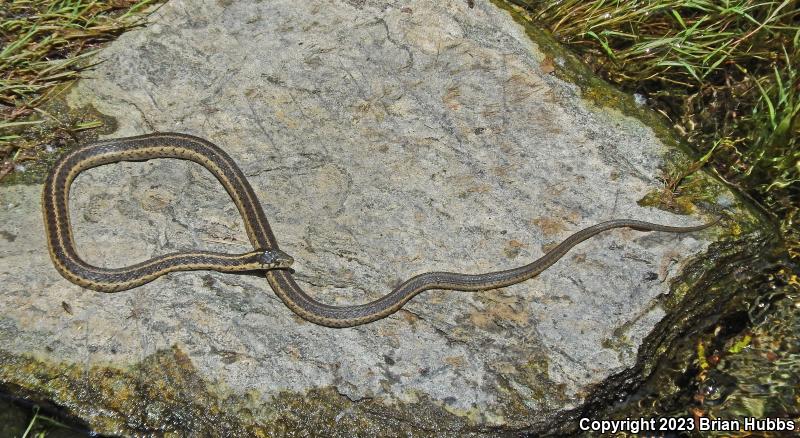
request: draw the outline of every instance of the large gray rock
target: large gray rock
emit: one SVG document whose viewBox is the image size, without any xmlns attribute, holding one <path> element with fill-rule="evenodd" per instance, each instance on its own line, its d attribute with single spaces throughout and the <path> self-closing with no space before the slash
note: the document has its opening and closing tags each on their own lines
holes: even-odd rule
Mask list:
<svg viewBox="0 0 800 438">
<path fill-rule="evenodd" d="M 127 33 L 101 53 L 106 61 L 73 89 L 68 100 L 75 106 L 91 104 L 120 122 L 115 137 L 158 131 L 180 131 L 207 138 L 224 148 L 243 168 L 262 203 L 283 249 L 295 257 L 296 279 L 314 296 L 330 304 L 360 303 L 377 298 L 408 277 L 431 269 L 476 273 L 526 264 L 574 231 L 605 219 L 631 217 L 677 226 L 704 221 L 636 205 L 645 194 L 658 188 L 664 148 L 647 126 L 614 110 L 593 107 L 580 98 L 579 89 L 541 71 L 542 54 L 507 13 L 481 0 L 471 10 L 463 0 L 399 2 L 358 1 L 242 2 L 171 0 L 158 10 L 148 27 Z M 484 432 L 511 429 L 541 430 L 552 417 L 581 405 L 592 386 L 634 363 L 638 346 L 665 313 L 657 300 L 687 261 L 707 248 L 711 232 L 682 235 L 613 231 L 582 244 L 541 276 L 516 286 L 483 293 L 427 291 L 390 318 L 352 329 L 330 329 L 301 321 L 274 295 L 262 277 L 197 272 L 172 274 L 134 290 L 110 295 L 86 290 L 61 279 L 48 258 L 39 209 L 40 186 L 3 187 L 0 215 L 0 341 L 5 359 L 1 377 L 8 386 L 53 399 L 102 432 L 131 433 L 144 431 L 228 428 L 241 434 L 297 428 L 345 435 L 380 431 L 380 424 L 393 424 L 393 430 Z M 231 252 L 249 251 L 241 218 L 217 181 L 201 167 L 179 160 L 108 165 L 85 173 L 75 182 L 71 202 L 73 225 L 81 252 L 89 262 L 119 267 L 179 249 L 201 248 Z M 163 377 L 164 354 L 206 389 L 193 412 L 171 417 L 167 394 L 183 381 Z M 299 421 L 292 423 L 280 406 L 291 406 Z M 100 381 L 97 373 L 111 373 L 121 380 Z"/>
</svg>

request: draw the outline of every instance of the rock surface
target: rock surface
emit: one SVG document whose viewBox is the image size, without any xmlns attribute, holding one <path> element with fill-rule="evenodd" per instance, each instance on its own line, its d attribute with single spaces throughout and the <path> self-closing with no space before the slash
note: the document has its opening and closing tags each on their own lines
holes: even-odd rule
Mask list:
<svg viewBox="0 0 800 438">
<path fill-rule="evenodd" d="M 405 278 L 429 270 L 481 272 L 526 264 L 576 230 L 606 219 L 630 217 L 679 226 L 704 221 L 636 205 L 645 194 L 658 188 L 664 148 L 648 127 L 611 109 L 594 107 L 581 99 L 579 89 L 539 70 L 543 56 L 506 12 L 480 0 L 472 10 L 464 0 L 395 2 L 362 1 L 250 2 L 171 0 L 158 10 L 147 27 L 127 33 L 101 53 L 106 61 L 72 90 L 68 100 L 75 106 L 90 104 L 120 122 L 115 137 L 159 131 L 180 131 L 204 137 L 220 145 L 240 164 L 258 194 L 282 248 L 295 258 L 296 279 L 314 296 L 333 305 L 375 300 Z M 537 278 L 508 288 L 482 293 L 428 291 L 386 320 L 351 329 L 331 329 L 310 324 L 293 315 L 274 295 L 263 278 L 203 272 L 175 273 L 127 293 L 105 294 L 82 289 L 59 277 L 48 258 L 39 208 L 40 186 L 3 187 L 0 215 L 0 343 L 6 361 L 0 376 L 6 384 L 45 395 L 82 417 L 99 432 L 175 431 L 186 425 L 151 406 L 159 391 L 142 390 L 178 382 L 158 372 L 163 354 L 189 371 L 243 434 L 274 423 L 289 397 L 297 417 L 319 419 L 290 426 L 352 435 L 391 419 L 396 430 L 482 432 L 511 429 L 543 430 L 550 419 L 580 405 L 594 385 L 634 363 L 638 346 L 664 314 L 657 300 L 686 262 L 706 249 L 712 234 L 672 235 L 625 230 L 609 232 L 583 244 Z M 83 173 L 74 184 L 71 202 L 73 226 L 80 250 L 89 262 L 119 267 L 179 249 L 203 248 L 228 252 L 249 251 L 242 220 L 219 184 L 203 168 L 180 160 L 109 165 Z M 56 389 L 41 378 L 22 379 L 26 369 L 64 368 L 75 379 Z M 124 391 L 97 380 L 98 369 L 139 378 Z M 81 396 L 81 390 L 109 385 L 110 400 Z M 196 399 L 199 413 L 216 403 Z M 115 404 L 114 396 L 142 403 Z"/>
</svg>

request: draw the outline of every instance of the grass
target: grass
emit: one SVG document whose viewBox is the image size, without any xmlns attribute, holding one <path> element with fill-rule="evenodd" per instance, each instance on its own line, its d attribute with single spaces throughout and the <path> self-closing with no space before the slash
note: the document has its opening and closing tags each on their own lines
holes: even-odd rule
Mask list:
<svg viewBox="0 0 800 438">
<path fill-rule="evenodd" d="M 793 257 L 800 257 L 800 112 L 800 9 L 797 1 L 711 0 L 564 0 L 560 1 L 506 0 L 529 10 L 531 19 L 549 28 L 554 35 L 581 52 L 589 65 L 594 65 L 601 75 L 625 89 L 648 96 L 651 106 L 665 115 L 699 155 L 713 154 L 705 160 L 720 176 L 756 199 L 779 221 L 790 242 Z M 28 160 L 37 160 L 47 139 L 33 133 L 61 130 L 71 133 L 100 126 L 99 120 L 62 120 L 43 109 L 42 104 L 97 61 L 93 57 L 101 45 L 143 22 L 144 12 L 156 0 L 5 0 L 0 6 L 0 172 L 0 179 Z"/>
<path fill-rule="evenodd" d="M 43 414 L 39 406 L 22 403 L 18 404 L 13 402 L 4 394 L 0 394 L 0 436 L 18 438 L 42 438 L 50 436 L 62 438 L 86 437 L 89 432 L 79 424 L 66 424 L 49 415 Z"/>
<path fill-rule="evenodd" d="M 75 132 L 100 127 L 100 121 L 60 117 L 44 109 L 49 99 L 81 76 L 81 72 L 90 67 L 96 62 L 93 57 L 101 46 L 129 29 L 142 24 L 147 7 L 157 2 L 153 0 L 132 1 L 128 0 L 94 1 L 76 0 L 0 0 L 0 180 L 17 169 L 24 168 L 24 163 L 40 159 L 41 153 L 54 143 L 53 138 L 63 132 L 73 136 Z M 65 432 L 69 427 L 49 417 L 40 415 L 38 407 L 34 407 L 33 414 L 21 437 L 45 437 L 53 430 L 60 429 L 58 436 L 84 436 L 78 432 Z"/>
<path fill-rule="evenodd" d="M 49 430 L 55 429 L 70 430 L 72 429 L 70 427 L 52 418 L 42 415 L 40 415 L 38 406 L 33 406 L 33 415 L 21 437 L 22 438 L 45 438 Z M 69 434 L 71 435 L 78 436 L 77 434 Z"/>
<path fill-rule="evenodd" d="M 662 113 L 699 155 L 712 154 L 706 161 L 722 178 L 747 193 L 778 221 L 790 242 L 792 257 L 800 257 L 800 136 L 800 7 L 798 1 L 709 0 L 593 1 L 566 0 L 560 1 L 508 0 L 527 9 L 531 20 L 545 26 L 560 40 L 576 49 L 602 76 L 626 90 L 647 96 L 651 107 Z"/>
<path fill-rule="evenodd" d="M 781 225 L 791 262 L 767 274 L 778 287 L 769 289 L 796 301 L 800 285 L 795 269 L 800 258 L 800 56 L 800 1 L 706 0 L 564 0 L 558 1 L 504 0 L 526 9 L 529 19 L 550 30 L 559 40 L 575 49 L 597 73 L 624 90 L 647 97 L 648 106 L 661 113 L 702 159 L 664 179 L 666 193 L 680 192 L 692 173 L 704 165 L 747 194 Z M 54 143 L 42 132 L 74 132 L 98 129 L 102 121 L 64 118 L 45 109 L 48 102 L 98 60 L 94 56 L 102 45 L 143 22 L 145 11 L 158 0 L 0 0 L 0 180 L 29 161 L 39 160 L 46 144 Z M 748 357 L 750 334 L 743 333 L 730 361 L 767 357 L 769 363 L 757 367 L 771 372 L 774 353 Z M 754 323 L 752 332 L 778 333 L 796 344 L 798 328 Z M 800 303 L 794 302 L 781 320 L 797 320 Z M 696 360 L 707 368 L 712 366 L 707 359 L 715 355 L 704 350 Z M 28 433 L 41 417 L 34 414 Z M 796 357 L 779 350 L 777 357 Z M 776 375 L 787 371 L 778 367 Z"/>
<path fill-rule="evenodd" d="M 31 133 L 42 131 L 43 127 L 71 129 L 75 127 L 44 110 L 42 105 L 65 85 L 78 78 L 82 72 L 97 62 L 94 56 L 102 45 L 130 29 L 143 23 L 144 12 L 155 0 L 60 0 L 3 0 L 0 4 L 0 163 L 0 179 L 22 163 L 36 158 L 40 151 L 36 146 L 46 142 Z"/>
<path fill-rule="evenodd" d="M 763 266 L 750 281 L 741 276 L 725 291 L 728 302 L 735 303 L 720 320 L 736 320 L 743 312 L 748 316 L 741 329 L 732 329 L 710 317 L 704 332 L 684 334 L 698 345 L 695 352 L 683 350 L 685 341 L 678 342 L 669 364 L 645 379 L 638 403 L 609 408 L 601 415 L 623 417 L 630 415 L 688 415 L 735 419 L 743 416 L 796 418 L 800 403 L 797 378 L 800 307 L 800 107 L 800 1 L 706 0 L 608 0 L 576 1 L 503 0 L 520 8 L 529 20 L 546 29 L 571 48 L 601 76 L 626 91 L 644 96 L 649 107 L 662 114 L 700 159 L 664 178 L 664 192 L 672 194 L 688 190 L 686 182 L 702 166 L 712 171 L 747 196 L 778 224 L 786 247 L 776 248 L 775 260 L 750 261 Z M 730 376 L 731 384 L 714 383 L 720 377 Z"/>
</svg>

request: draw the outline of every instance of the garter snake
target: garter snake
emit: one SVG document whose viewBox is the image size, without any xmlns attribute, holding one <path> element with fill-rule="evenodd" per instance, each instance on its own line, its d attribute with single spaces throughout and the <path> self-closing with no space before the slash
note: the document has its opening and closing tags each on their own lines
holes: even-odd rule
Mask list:
<svg viewBox="0 0 800 438">
<path fill-rule="evenodd" d="M 408 301 L 421 292 L 432 289 L 470 291 L 482 291 L 505 287 L 527 280 L 539 274 L 558 260 L 577 244 L 607 230 L 624 227 L 642 231 L 658 231 L 680 233 L 702 230 L 717 222 L 684 228 L 626 219 L 602 222 L 576 232 L 538 259 L 526 265 L 511 269 L 480 274 L 469 274 L 445 272 L 427 272 L 410 278 L 382 297 L 365 304 L 345 306 L 332 306 L 319 302 L 305 293 L 295 281 L 289 268 L 293 259 L 281 251 L 258 200 L 244 174 L 224 151 L 210 142 L 190 135 L 171 133 L 154 133 L 146 135 L 102 141 L 80 147 L 66 154 L 52 170 L 45 182 L 42 201 L 45 230 L 51 257 L 58 272 L 69 281 L 84 287 L 104 292 L 115 292 L 139 286 L 169 272 L 184 270 L 214 270 L 224 272 L 263 270 L 270 286 L 283 303 L 301 317 L 313 323 L 331 327 L 349 327 L 368 323 L 385 317 L 397 311 Z M 69 187 L 79 173 L 90 168 L 121 161 L 143 161 L 155 158 L 174 158 L 193 161 L 205 167 L 221 182 L 243 218 L 247 235 L 255 251 L 237 255 L 198 251 L 169 254 L 124 268 L 100 268 L 84 262 L 78 255 L 71 231 L 68 208 Z"/>
</svg>

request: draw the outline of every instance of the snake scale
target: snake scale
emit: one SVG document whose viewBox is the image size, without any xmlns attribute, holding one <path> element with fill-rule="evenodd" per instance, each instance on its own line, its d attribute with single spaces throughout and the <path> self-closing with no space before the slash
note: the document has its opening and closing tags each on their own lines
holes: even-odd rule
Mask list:
<svg viewBox="0 0 800 438">
<path fill-rule="evenodd" d="M 715 222 L 696 226 L 676 227 L 626 219 L 602 222 L 576 232 L 535 261 L 516 268 L 480 274 L 469 274 L 446 272 L 427 272 L 408 279 L 386 295 L 366 304 L 342 306 L 326 305 L 309 296 L 295 281 L 290 269 L 293 259 L 281 250 L 258 200 L 246 177 L 227 153 L 209 141 L 185 134 L 171 133 L 155 133 L 139 136 L 106 140 L 82 146 L 66 154 L 57 164 L 47 178 L 43 189 L 42 204 L 46 236 L 51 257 L 58 272 L 68 280 L 78 285 L 102 292 L 122 291 L 147 283 L 169 272 L 185 270 L 213 270 L 225 272 L 263 271 L 271 288 L 289 309 L 310 322 L 330 327 L 352 327 L 381 319 L 397 311 L 416 295 L 427 290 L 484 291 L 508 286 L 525 281 L 539 274 L 557 261 L 576 245 L 606 230 L 625 227 L 637 230 L 682 233 L 697 231 L 712 226 Z M 142 161 L 156 158 L 173 158 L 193 161 L 207 168 L 221 182 L 243 218 L 247 234 L 254 251 L 242 254 L 224 254 L 202 251 L 181 252 L 161 256 L 125 268 L 102 268 L 88 264 L 79 257 L 70 227 L 68 204 L 70 185 L 79 173 L 90 168 L 121 161 Z"/>
</svg>

